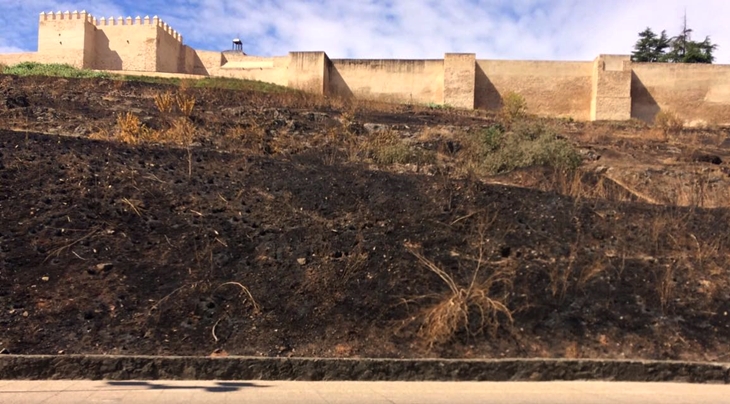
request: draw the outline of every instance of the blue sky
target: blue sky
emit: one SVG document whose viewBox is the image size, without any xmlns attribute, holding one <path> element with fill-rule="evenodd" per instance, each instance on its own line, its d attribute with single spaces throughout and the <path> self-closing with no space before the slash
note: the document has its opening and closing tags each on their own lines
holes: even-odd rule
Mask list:
<svg viewBox="0 0 730 404">
<path fill-rule="evenodd" d="M 290 51 L 325 51 L 332 58 L 442 58 L 445 52 L 471 52 L 481 59 L 591 60 L 599 54 L 630 54 L 639 32 L 648 26 L 659 32 L 665 28 L 671 36 L 679 31 L 685 9 L 696 40 L 708 35 L 721 46 L 716 53 L 716 63 L 730 64 L 730 24 L 726 22 L 730 11 L 730 0 L 381 0 L 150 0 L 146 1 L 130 0 L 61 1 L 45 0 L 0 0 L 0 53 L 36 50 L 38 14 L 42 11 L 86 10 L 97 17 L 157 15 L 183 35 L 186 44 L 198 49 L 213 50 L 229 50 L 232 37 L 240 37 L 248 54 L 267 56 L 284 55 Z"/>
</svg>

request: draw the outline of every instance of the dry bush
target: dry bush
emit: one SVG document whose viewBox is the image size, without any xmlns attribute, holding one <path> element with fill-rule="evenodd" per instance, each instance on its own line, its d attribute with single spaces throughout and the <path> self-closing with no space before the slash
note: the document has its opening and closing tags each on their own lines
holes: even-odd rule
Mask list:
<svg viewBox="0 0 730 404">
<path fill-rule="evenodd" d="M 666 135 L 675 135 L 679 133 L 683 130 L 684 126 L 684 122 L 675 112 L 666 110 L 661 110 L 655 117 L 654 126 L 662 131 Z"/>
<path fill-rule="evenodd" d="M 528 109 L 526 100 L 523 96 L 513 91 L 509 91 L 502 96 L 502 106 L 499 113 L 499 116 L 502 121 L 508 125 L 518 120 L 523 119 L 527 116 Z"/>
<path fill-rule="evenodd" d="M 6 64 L 2 63 L 0 63 L 0 74 L 3 74 L 5 70 L 6 70 L 8 66 Z"/>
<path fill-rule="evenodd" d="M 419 334 L 430 347 L 448 342 L 453 339 L 456 333 L 463 330 L 472 335 L 476 335 L 486 330 L 494 335 L 500 327 L 513 323 L 512 311 L 506 306 L 514 278 L 514 271 L 510 268 L 495 268 L 489 276 L 484 279 L 480 279 L 481 271 L 485 263 L 483 252 L 484 237 L 481 237 L 478 255 L 474 260 L 476 265 L 468 285 L 464 286 L 459 284 L 450 274 L 420 253 L 413 245 L 406 244 L 408 251 L 415 256 L 422 265 L 435 274 L 448 286 L 449 290 L 441 294 L 431 295 L 438 301 L 433 305 L 425 310 L 421 316 L 422 323 Z M 474 321 L 476 315 L 478 320 Z"/>
<path fill-rule="evenodd" d="M 155 105 L 160 113 L 167 114 L 171 112 L 175 98 L 170 92 L 168 92 L 161 94 L 157 94 L 153 97 Z"/>
<path fill-rule="evenodd" d="M 605 173 L 597 173 L 578 170 L 574 171 L 567 171 L 555 170 L 549 178 L 546 178 L 536 187 L 542 190 L 555 192 L 572 197 L 577 202 L 584 199 L 597 200 L 608 200 L 616 202 L 628 202 L 641 198 L 631 191 L 626 189 L 623 185 L 618 184 Z"/>
</svg>

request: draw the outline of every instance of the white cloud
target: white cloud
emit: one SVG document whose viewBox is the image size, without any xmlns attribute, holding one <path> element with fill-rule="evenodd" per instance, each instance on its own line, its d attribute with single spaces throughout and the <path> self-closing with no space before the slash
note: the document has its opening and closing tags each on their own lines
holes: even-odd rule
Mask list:
<svg viewBox="0 0 730 404">
<path fill-rule="evenodd" d="M 97 16 L 157 14 L 183 34 L 187 43 L 199 49 L 225 50 L 233 37 L 240 36 L 248 53 L 262 55 L 282 55 L 295 50 L 325 50 L 331 58 L 441 58 L 445 52 L 474 52 L 478 58 L 564 60 L 591 60 L 601 53 L 630 54 L 639 32 L 648 26 L 659 32 L 665 28 L 671 36 L 679 31 L 685 9 L 696 40 L 709 35 L 720 46 L 716 52 L 717 63 L 730 63 L 730 41 L 730 25 L 717 16 L 730 15 L 730 3 L 726 0 L 618 0 L 611 1 L 567 0 L 362 0 L 355 1 L 329 0 L 306 1 L 300 0 L 185 0 L 176 2 L 152 0 L 142 3 L 118 0 L 103 0 L 94 2 L 70 1 L 28 0 L 10 6 L 0 4 L 0 23 L 9 29 L 0 30 L 0 43 L 25 49 L 32 48 L 27 39 L 36 29 L 38 13 L 43 10 L 87 9 Z"/>
<path fill-rule="evenodd" d="M 0 54 L 9 53 L 18 53 L 23 52 L 23 50 L 19 48 L 11 46 L 6 46 L 0 45 Z"/>
</svg>

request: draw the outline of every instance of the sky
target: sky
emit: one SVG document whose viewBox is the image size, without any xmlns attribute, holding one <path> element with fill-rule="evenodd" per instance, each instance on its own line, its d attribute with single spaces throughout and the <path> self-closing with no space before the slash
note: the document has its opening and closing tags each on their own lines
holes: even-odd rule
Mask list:
<svg viewBox="0 0 730 404">
<path fill-rule="evenodd" d="M 693 29 L 693 39 L 702 40 L 709 35 L 718 46 L 715 63 L 730 64 L 730 0 L 390 0 L 96 0 L 92 1 L 0 0 L 0 53 L 36 50 L 39 12 L 85 10 L 97 17 L 158 16 L 183 35 L 185 44 L 201 50 L 230 50 L 232 38 L 239 37 L 243 42 L 245 52 L 250 55 L 269 56 L 285 55 L 291 51 L 325 51 L 330 58 L 357 58 L 440 59 L 448 52 L 476 53 L 478 59 L 561 60 L 592 60 L 600 54 L 630 54 L 640 32 L 649 27 L 658 33 L 665 29 L 670 37 L 680 32 L 686 9 L 688 26 Z"/>
</svg>

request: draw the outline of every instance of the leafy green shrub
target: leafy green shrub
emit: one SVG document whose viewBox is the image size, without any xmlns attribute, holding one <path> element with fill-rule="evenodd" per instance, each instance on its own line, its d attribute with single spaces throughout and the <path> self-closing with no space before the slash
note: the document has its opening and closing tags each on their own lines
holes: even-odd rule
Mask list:
<svg viewBox="0 0 730 404">
<path fill-rule="evenodd" d="M 477 134 L 477 145 L 479 149 L 479 153 L 484 155 L 490 153 L 497 151 L 502 145 L 504 141 L 505 131 L 504 126 L 498 125 L 493 125 L 482 131 Z"/>
<path fill-rule="evenodd" d="M 5 74 L 24 76 L 30 76 L 34 75 L 73 78 L 110 78 L 111 74 L 83 69 L 79 69 L 67 64 L 43 64 L 35 62 L 23 62 L 13 66 L 7 67 L 2 71 Z"/>
<path fill-rule="evenodd" d="M 401 164 L 418 164 L 416 165 L 430 164 L 435 162 L 435 153 L 431 151 L 420 149 L 407 144 L 401 139 L 397 133 L 389 132 L 382 132 L 375 135 L 368 143 L 367 147 L 369 156 L 378 164 L 384 165 Z"/>
<path fill-rule="evenodd" d="M 490 174 L 504 173 L 520 168 L 535 166 L 547 166 L 564 170 L 573 170 L 581 164 L 582 159 L 580 155 L 570 142 L 559 137 L 554 130 L 540 123 L 525 121 L 518 121 L 513 126 L 511 130 L 507 131 L 501 126 L 497 125 L 492 126 L 472 135 L 470 147 L 472 150 L 471 157 L 477 165 Z"/>
</svg>

